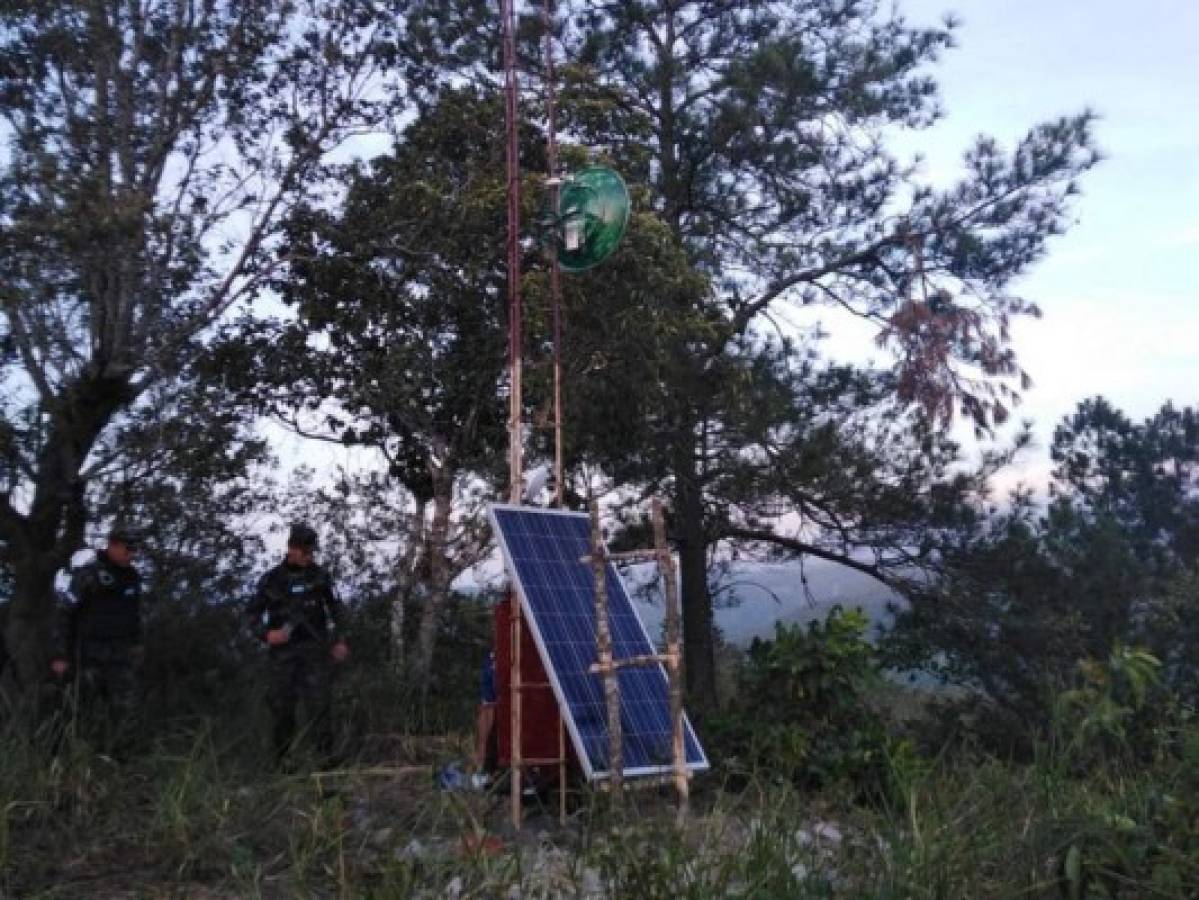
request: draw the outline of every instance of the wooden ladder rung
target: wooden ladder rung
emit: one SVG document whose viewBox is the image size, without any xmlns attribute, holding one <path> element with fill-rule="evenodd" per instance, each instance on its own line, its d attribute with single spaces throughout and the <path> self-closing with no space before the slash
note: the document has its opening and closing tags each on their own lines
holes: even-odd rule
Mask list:
<svg viewBox="0 0 1199 900">
<path fill-rule="evenodd" d="M 656 665 L 656 664 L 671 665 L 676 664 L 676 657 L 672 654 L 651 654 L 631 657 L 615 660 L 607 665 L 598 662 L 591 665 L 589 672 L 593 674 L 603 674 L 609 671 L 615 671 L 625 668 Z"/>
<path fill-rule="evenodd" d="M 659 560 L 660 554 L 655 550 L 635 550 L 612 553 L 605 553 L 602 558 L 606 562 L 653 562 Z M 579 558 L 580 563 L 589 564 L 593 563 L 592 555 L 588 554 Z"/>
</svg>

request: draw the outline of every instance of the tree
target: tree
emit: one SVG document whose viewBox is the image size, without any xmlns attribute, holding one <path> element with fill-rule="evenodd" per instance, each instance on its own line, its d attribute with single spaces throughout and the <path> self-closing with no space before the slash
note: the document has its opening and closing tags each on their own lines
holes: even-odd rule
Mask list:
<svg viewBox="0 0 1199 900">
<path fill-rule="evenodd" d="M 109 463 L 92 471 L 86 503 L 97 526 L 120 522 L 145 536 L 138 563 L 147 577 L 146 594 L 156 604 L 222 603 L 242 599 L 264 549 L 256 527 L 272 503 L 271 472 L 275 464 L 265 441 L 253 433 L 248 412 L 212 382 L 198 379 L 194 368 L 178 378 L 148 390 L 136 409 L 115 418 L 110 429 L 99 439 L 97 456 Z M 105 533 L 99 526 L 92 536 L 100 546 Z"/>
<path fill-rule="evenodd" d="M 0 343 L 4 398 L 0 429 L 0 532 L 14 576 L 14 593 L 7 637 L 21 685 L 33 686 L 44 671 L 54 575 L 79 545 L 89 514 L 86 489 L 94 472 L 110 461 L 94 457 L 98 441 L 121 411 L 130 409 L 152 386 L 168 381 L 196 354 L 198 336 L 234 304 L 251 297 L 270 271 L 273 228 L 297 197 L 312 192 L 325 153 L 376 121 L 389 104 L 385 68 L 396 57 L 397 26 L 391 4 L 367 2 L 212 2 L 201 4 L 123 0 L 101 3 L 31 1 L 6 4 L 0 15 L 0 103 L 6 151 L 0 166 Z"/>
<path fill-rule="evenodd" d="M 939 569 L 944 551 L 975 518 L 974 505 L 989 493 L 988 479 L 1008 462 L 1026 440 L 1022 434 L 1011 447 L 984 452 L 981 463 L 968 470 L 959 447 L 919 410 L 895 401 L 893 379 L 886 373 L 803 360 L 798 364 L 779 354 L 772 402 L 760 392 L 748 392 L 734 430 L 724 425 L 719 436 L 724 456 L 712 468 L 709 511 L 714 539 L 762 550 L 778 558 L 821 558 L 861 572 L 901 592 L 918 589 Z"/>
<path fill-rule="evenodd" d="M 556 3 L 564 128 L 574 141 L 611 159 L 634 184 L 646 186 L 648 207 L 683 249 L 687 265 L 708 281 L 702 333 L 670 346 L 678 354 L 661 372 L 672 379 L 658 394 L 668 398 L 655 451 L 659 472 L 669 472 L 681 565 L 689 694 L 697 706 L 714 703 L 715 685 L 706 558 L 714 539 L 700 453 L 726 357 L 761 336 L 762 322 L 783 304 L 800 313 L 832 308 L 874 324 L 880 343 L 895 353 L 893 389 L 900 402 L 919 404 L 938 425 L 960 411 L 982 428 L 1006 418 L 1019 389 L 1028 384 L 1007 339 L 1010 320 L 1038 309 L 1009 290 L 1014 279 L 1043 256 L 1049 238 L 1066 228 L 1079 176 L 1096 162 L 1089 112 L 1038 125 L 1009 154 L 985 136 L 966 151 L 961 181 L 941 191 L 921 183 L 918 167 L 900 162 L 885 147 L 889 133 L 929 126 L 939 115 L 936 85 L 928 69 L 952 40 L 953 26 L 915 29 L 875 0 L 812 0 L 747 4 L 730 0 L 622 0 L 594 3 Z M 412 75 L 429 94 L 441 79 L 495 76 L 494 20 L 479 0 L 442 3 L 421 35 Z M 523 69 L 539 74 L 535 18 L 522 22 Z"/>
<path fill-rule="evenodd" d="M 136 565 L 143 576 L 146 647 L 143 681 L 147 689 L 147 712 L 172 718 L 192 712 L 228 712 L 229 697 L 245 679 L 246 639 L 240 604 L 252 588 L 263 559 L 261 520 L 275 505 L 271 458 L 264 440 L 254 434 L 245 410 L 218 386 L 196 377 L 194 370 L 147 390 L 133 411 L 119 415 L 100 439 L 94 456 L 111 461 L 94 472 L 88 484 L 88 508 L 97 527 L 119 520 L 144 535 Z M 94 533 L 93 546 L 103 546 L 104 530 Z"/>
<path fill-rule="evenodd" d="M 583 299 L 569 313 L 567 395 L 569 459 L 593 459 L 621 487 L 638 486 L 632 504 L 670 487 L 669 454 L 677 444 L 683 403 L 703 403 L 694 450 L 697 483 L 702 489 L 709 546 L 725 550 L 763 552 L 778 558 L 817 556 L 861 571 L 899 590 L 921 583 L 939 563 L 941 550 L 975 514 L 970 504 L 987 492 L 986 480 L 1008 461 L 1022 441 L 1001 452 L 986 452 L 983 463 L 970 471 L 963 466 L 959 448 L 919 411 L 896 401 L 889 373 L 829 363 L 818 356 L 819 342 L 749 338 L 737 342 L 708 368 L 704 385 L 687 385 L 678 369 L 687 367 L 688 350 L 722 323 L 703 316 L 703 278 L 671 280 L 669 254 L 648 263 L 663 277 L 644 276 L 622 253 L 614 263 L 622 273 L 655 288 L 643 296 L 623 297 L 582 284 Z"/>
<path fill-rule="evenodd" d="M 872 795 L 885 783 L 888 761 L 895 749 L 875 702 L 882 676 L 877 650 L 868 639 L 869 619 L 860 609 L 847 611 L 838 606 L 831 609 L 825 621 L 810 621 L 806 627 L 776 625 L 774 639 L 754 639 L 738 672 L 738 706 L 713 722 L 713 739 L 719 742 L 728 769 L 770 774 L 809 789 L 835 784 L 852 786 L 857 794 Z"/>
<path fill-rule="evenodd" d="M 1130 638 L 1132 627 L 1131 610 L 1146 588 L 1144 575 L 1119 529 L 1110 520 L 1088 521 L 1063 508 L 1046 518 L 1027 495 L 1020 495 L 1008 511 L 979 516 L 979 526 L 961 534 L 959 547 L 946 551 L 939 577 L 911 595 L 911 607 L 897 615 L 896 628 L 888 640 L 896 667 L 929 672 L 949 684 L 967 687 L 1007 714 L 1004 726 L 1034 729 L 1047 723 L 1053 695 L 1069 686 L 1078 660 L 1106 658 L 1115 641 Z"/>
<path fill-rule="evenodd" d="M 391 476 L 410 492 L 412 510 L 400 535 L 393 610 L 399 618 L 405 600 L 419 585 L 424 588 L 421 623 L 412 662 L 419 681 L 428 680 L 439 618 L 454 577 L 481 554 L 482 518 L 477 509 L 480 485 L 499 481 L 506 440 L 503 394 L 506 368 L 505 247 L 505 186 L 502 106 L 495 95 L 464 89 L 447 92 L 404 130 L 393 153 L 351 170 L 345 204 L 333 211 L 304 207 L 288 218 L 283 267 L 274 285 L 298 316 L 290 321 L 250 322 L 216 355 L 214 366 L 229 386 L 255 398 L 260 408 L 304 435 L 378 449 Z M 403 621 L 392 620 L 397 651 L 402 649 Z"/>
<path fill-rule="evenodd" d="M 1051 502 L 1042 509 L 1026 491 L 1015 497 L 1008 511 L 980 511 L 974 527 L 962 529 L 957 547 L 945 546 L 941 577 L 914 594 L 912 608 L 898 617 L 894 648 L 907 665 L 936 672 L 950 682 L 972 686 L 1018 721 L 1035 726 L 1047 722 L 1053 697 L 1071 683 L 1079 660 L 1106 660 L 1116 645 L 1147 645 L 1166 665 L 1166 683 L 1177 689 L 1193 690 L 1194 630 L 1188 626 L 1195 601 L 1193 539 L 1199 509 L 1191 486 L 1198 453 L 1193 410 L 1166 405 L 1155 415 L 1137 424 L 1101 397 L 1084 401 L 1056 429 L 1052 452 L 1057 465 L 1050 486 Z"/>
<path fill-rule="evenodd" d="M 1160 572 L 1196 564 L 1199 554 L 1199 415 L 1193 408 L 1177 409 L 1169 402 L 1142 423 L 1135 423 L 1101 396 L 1082 401 L 1073 415 L 1065 418 L 1055 431 L 1050 455 L 1056 464 L 1053 487 L 1055 496 L 1080 508 L 1092 517 L 1108 515 L 1130 536 L 1140 560 Z"/>
<path fill-rule="evenodd" d="M 709 276 L 711 314 L 721 323 L 677 358 L 660 463 L 671 476 L 682 577 L 689 691 L 695 704 L 710 705 L 716 697 L 705 556 L 720 530 L 714 527 L 701 449 L 720 410 L 714 403 L 723 363 L 780 303 L 799 310 L 829 306 L 877 325 L 878 343 L 895 351 L 894 392 L 899 401 L 922 406 L 931 421 L 943 423 L 959 410 L 982 428 L 1006 418 L 1018 388 L 1028 383 L 1007 340 L 1011 317 L 1037 314 L 1036 306 L 1010 293 L 1011 281 L 1044 254 L 1047 240 L 1065 227 L 1078 176 L 1096 162 L 1089 112 L 1037 126 L 1008 155 L 990 138 L 981 138 L 965 155 L 965 174 L 957 184 L 939 191 L 920 183 L 917 168 L 900 163 L 884 146 L 888 130 L 925 128 L 938 116 L 936 86 L 927 68 L 951 42 L 952 28 L 915 29 L 869 0 L 810 0 L 802 3 L 650 2 L 564 5 L 564 112 L 581 141 L 611 154 L 632 179 L 648 185 L 653 209 L 685 249 L 691 264 Z"/>
<path fill-rule="evenodd" d="M 1194 659 L 1199 646 L 1193 622 L 1198 597 L 1195 588 L 1199 557 L 1199 414 L 1193 407 L 1178 408 L 1168 401 L 1152 416 L 1137 423 L 1099 396 L 1085 400 L 1056 428 L 1050 454 L 1055 463 L 1051 520 L 1064 518 L 1105 525 L 1118 535 L 1126 562 L 1123 580 L 1135 572 L 1140 578 L 1139 589 L 1128 598 L 1126 607 L 1104 612 L 1121 626 L 1120 639 L 1143 641 L 1164 664 L 1164 684 L 1192 699 L 1195 695 Z"/>
</svg>

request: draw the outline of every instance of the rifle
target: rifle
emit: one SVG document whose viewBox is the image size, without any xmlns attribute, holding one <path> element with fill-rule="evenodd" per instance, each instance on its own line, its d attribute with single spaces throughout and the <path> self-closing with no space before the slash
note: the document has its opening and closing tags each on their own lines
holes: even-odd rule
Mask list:
<svg viewBox="0 0 1199 900">
<path fill-rule="evenodd" d="M 299 604 L 293 602 L 290 594 L 287 594 L 280 605 L 283 621 L 281 627 L 284 631 L 288 639 L 282 646 L 286 646 L 298 629 L 302 629 L 313 640 L 319 643 L 328 641 L 328 635 L 317 634 L 312 624 L 307 617 L 300 615 Z"/>
</svg>

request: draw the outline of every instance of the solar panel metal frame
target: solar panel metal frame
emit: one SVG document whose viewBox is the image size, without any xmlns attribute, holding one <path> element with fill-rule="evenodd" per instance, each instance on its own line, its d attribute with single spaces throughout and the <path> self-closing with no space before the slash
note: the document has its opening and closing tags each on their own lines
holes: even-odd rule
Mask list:
<svg viewBox="0 0 1199 900">
<path fill-rule="evenodd" d="M 588 753 L 545 640 L 537 616 L 530 603 L 503 530 L 495 513 L 500 510 L 567 518 L 588 518 L 586 514 L 565 510 L 496 503 L 489 506 L 489 516 L 523 613 L 522 620 L 529 628 L 545 668 L 562 716 L 588 782 L 610 778 L 610 770 L 594 768 Z M 606 565 L 608 576 L 617 583 L 645 642 L 647 652 L 657 653 L 657 646 L 651 639 L 616 567 L 609 561 Z M 688 736 L 700 755 L 699 761 L 685 763 L 689 772 L 705 771 L 710 767 L 706 754 L 685 711 L 683 717 L 685 748 Z M 625 768 L 622 775 L 627 778 L 672 774 L 674 766 L 665 764 L 657 766 L 644 766 Z M 663 679 L 665 705 L 669 708 L 669 680 L 663 664 L 653 664 Z"/>
</svg>

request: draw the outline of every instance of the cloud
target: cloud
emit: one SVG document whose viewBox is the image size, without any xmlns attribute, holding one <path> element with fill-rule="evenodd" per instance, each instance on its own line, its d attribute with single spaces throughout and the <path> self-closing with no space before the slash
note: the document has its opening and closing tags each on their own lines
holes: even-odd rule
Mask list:
<svg viewBox="0 0 1199 900">
<path fill-rule="evenodd" d="M 1046 317 L 1041 321 L 1016 323 L 1013 330 L 1018 357 L 1035 381 L 1018 413 L 1036 419 L 1038 432 L 1044 435 L 1082 399 L 1101 393 L 1134 418 L 1152 415 L 1168 398 L 1183 404 L 1193 403 L 1199 351 L 1193 335 L 1199 334 L 1199 299 L 1182 293 L 1141 293 L 1135 301 L 1122 301 L 1115 295 L 1096 290 L 1072 296 L 1045 297 Z"/>
<path fill-rule="evenodd" d="M 1199 247 L 1199 226 L 1191 226 L 1166 235 L 1162 241 L 1162 246 L 1167 248 L 1174 249 L 1188 247 Z"/>
</svg>

